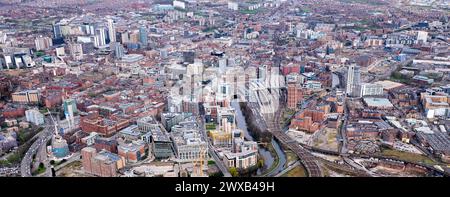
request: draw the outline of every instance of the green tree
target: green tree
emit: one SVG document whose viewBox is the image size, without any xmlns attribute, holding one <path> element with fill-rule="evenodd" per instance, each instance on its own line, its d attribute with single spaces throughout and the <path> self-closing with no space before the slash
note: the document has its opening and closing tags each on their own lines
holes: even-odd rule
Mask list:
<svg viewBox="0 0 450 197">
<path fill-rule="evenodd" d="M 402 79 L 402 74 L 398 72 L 394 72 L 393 74 L 392 72 L 392 78 L 397 79 Z"/>
<path fill-rule="evenodd" d="M 6 122 L 4 122 L 0 124 L 1 128 L 7 128 L 8 126 Z"/>
<path fill-rule="evenodd" d="M 231 167 L 229 170 L 231 175 L 234 177 L 238 177 L 239 175 L 238 171 L 235 167 Z"/>
<path fill-rule="evenodd" d="M 264 165 L 264 160 L 263 159 L 259 159 L 257 163 L 257 166 L 258 168 L 262 168 Z"/>
<path fill-rule="evenodd" d="M 90 92 L 89 91 L 88 96 L 92 98 L 97 96 L 96 95 L 94 92 Z"/>
</svg>

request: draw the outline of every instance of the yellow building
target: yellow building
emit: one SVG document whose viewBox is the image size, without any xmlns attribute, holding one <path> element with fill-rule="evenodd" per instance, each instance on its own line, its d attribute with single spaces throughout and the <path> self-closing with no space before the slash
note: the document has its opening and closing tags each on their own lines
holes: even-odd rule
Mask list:
<svg viewBox="0 0 450 197">
<path fill-rule="evenodd" d="M 212 130 L 208 132 L 212 140 L 213 145 L 216 146 L 230 146 L 232 143 L 232 134 L 230 131 L 229 133 L 221 131 L 216 130 Z"/>
<path fill-rule="evenodd" d="M 38 91 L 36 90 L 27 90 L 29 91 L 25 91 L 12 93 L 12 100 L 13 102 L 24 103 L 38 103 L 40 99 L 39 98 L 40 96 Z"/>
<path fill-rule="evenodd" d="M 133 43 L 138 43 L 139 41 L 139 33 L 137 32 L 133 32 L 129 34 L 129 41 Z"/>
<path fill-rule="evenodd" d="M 429 91 L 431 92 L 426 91 L 428 92 L 421 93 L 421 100 L 425 110 L 425 114 L 427 118 L 444 117 L 445 117 L 448 112 L 450 109 L 450 95 L 447 94 L 443 92 L 437 92 Z"/>
</svg>

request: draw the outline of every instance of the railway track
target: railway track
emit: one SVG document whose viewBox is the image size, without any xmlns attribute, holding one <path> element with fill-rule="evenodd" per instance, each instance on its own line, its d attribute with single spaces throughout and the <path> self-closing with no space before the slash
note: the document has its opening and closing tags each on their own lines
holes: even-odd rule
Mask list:
<svg viewBox="0 0 450 197">
<path fill-rule="evenodd" d="M 307 172 L 309 177 L 324 177 L 323 173 L 317 162 L 316 157 L 302 147 L 294 140 L 289 136 L 283 132 L 279 125 L 280 112 L 279 110 L 272 116 L 267 116 L 267 123 L 268 131 L 272 133 L 272 135 L 296 154 L 305 168 Z"/>
</svg>

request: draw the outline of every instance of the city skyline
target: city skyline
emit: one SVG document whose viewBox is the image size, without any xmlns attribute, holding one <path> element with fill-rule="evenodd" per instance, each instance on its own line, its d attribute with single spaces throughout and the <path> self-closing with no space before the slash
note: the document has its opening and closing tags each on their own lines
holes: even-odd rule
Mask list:
<svg viewBox="0 0 450 197">
<path fill-rule="evenodd" d="M 0 177 L 268 177 L 446 177 L 450 175 L 450 41 L 449 2 L 442 0 L 375 0 L 371 1 L 353 0 L 248 0 L 243 1 L 225 0 L 166 0 L 30 1 L 0 0 Z"/>
</svg>

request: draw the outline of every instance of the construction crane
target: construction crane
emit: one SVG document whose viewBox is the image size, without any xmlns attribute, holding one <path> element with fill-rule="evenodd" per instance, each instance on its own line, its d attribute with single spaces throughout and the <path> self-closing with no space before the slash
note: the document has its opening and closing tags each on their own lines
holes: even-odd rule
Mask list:
<svg viewBox="0 0 450 197">
<path fill-rule="evenodd" d="M 56 135 L 58 135 L 58 128 L 57 130 L 58 126 L 57 121 L 56 123 L 52 115 L 52 114 L 47 107 L 47 110 L 50 115 L 50 117 L 54 125 L 55 136 Z"/>
</svg>

